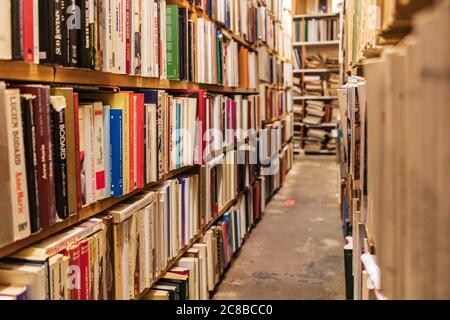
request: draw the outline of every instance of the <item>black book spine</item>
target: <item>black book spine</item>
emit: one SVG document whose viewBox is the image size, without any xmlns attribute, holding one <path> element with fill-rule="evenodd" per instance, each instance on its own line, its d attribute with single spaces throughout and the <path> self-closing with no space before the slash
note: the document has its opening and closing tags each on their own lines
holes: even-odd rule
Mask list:
<svg viewBox="0 0 450 320">
<path fill-rule="evenodd" d="M 65 66 L 70 67 L 78 67 L 78 36 L 80 25 L 79 12 L 79 8 L 77 0 L 67 0 L 67 6 L 65 10 L 66 48 L 66 52 Z"/>
<path fill-rule="evenodd" d="M 41 64 L 50 64 L 54 62 L 54 42 L 55 36 L 54 29 L 54 23 L 55 19 L 53 14 L 54 10 L 54 2 L 45 0 L 39 0 L 39 33 L 40 31 L 39 44 L 40 52 L 39 52 Z"/>
<path fill-rule="evenodd" d="M 185 67 L 186 63 L 185 58 L 185 54 L 184 54 L 186 47 L 185 41 L 185 37 L 184 18 L 185 12 L 184 8 L 179 8 L 179 34 L 180 48 L 179 52 L 180 58 L 180 67 L 179 65 L 180 71 L 180 80 L 187 80 L 186 78 Z"/>
<path fill-rule="evenodd" d="M 78 32 L 78 44 L 79 44 L 78 48 L 79 62 L 78 66 L 81 68 L 90 68 L 89 58 L 90 54 L 90 50 L 89 43 L 90 45 L 89 19 L 89 0 L 79 0 L 80 16 L 80 21 L 81 25 L 80 32 Z"/>
<path fill-rule="evenodd" d="M 64 55 L 63 51 L 64 43 L 63 34 L 64 36 L 64 31 L 63 27 L 65 19 L 63 18 L 64 16 L 62 9 L 62 0 L 54 0 L 53 3 L 54 38 L 54 48 L 53 53 L 54 59 L 54 63 L 59 65 L 63 65 L 64 61 Z"/>
<path fill-rule="evenodd" d="M 41 230 L 39 210 L 38 194 L 37 167 L 36 140 L 35 136 L 36 132 L 34 121 L 33 108 L 33 100 L 32 96 L 27 97 L 22 95 L 21 102 L 21 107 L 23 126 L 23 133 L 25 152 L 25 157 L 27 177 L 27 185 L 29 206 L 30 220 L 31 233 L 36 233 Z"/>
<path fill-rule="evenodd" d="M 53 143 L 54 165 L 55 189 L 56 210 L 59 218 L 61 219 L 65 219 L 69 217 L 68 202 L 67 160 L 66 139 L 66 128 L 65 109 L 65 105 L 61 104 L 51 104 L 52 120 L 52 133 Z"/>
<path fill-rule="evenodd" d="M 24 31 L 23 26 L 24 21 L 23 20 L 23 0 L 11 0 L 11 10 L 12 44 L 12 60 L 24 60 L 24 44 L 23 35 Z"/>
<path fill-rule="evenodd" d="M 56 63 L 61 65 L 65 65 L 67 58 L 67 48 L 68 44 L 67 39 L 67 33 L 66 16 L 67 4 L 68 0 L 59 0 L 59 12 L 60 16 L 61 40 L 61 55 L 58 59 L 58 55 L 56 55 Z"/>
</svg>

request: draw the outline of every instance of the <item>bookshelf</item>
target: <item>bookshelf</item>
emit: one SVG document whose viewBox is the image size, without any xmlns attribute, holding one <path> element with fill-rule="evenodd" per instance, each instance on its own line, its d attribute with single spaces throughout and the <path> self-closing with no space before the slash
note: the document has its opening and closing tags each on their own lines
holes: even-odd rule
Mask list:
<svg viewBox="0 0 450 320">
<path fill-rule="evenodd" d="M 447 31 L 449 4 L 444 1 L 378 1 L 382 9 L 377 30 L 365 27 L 371 19 L 368 4 L 355 1 L 346 1 L 346 34 L 345 69 L 350 74 L 340 96 L 341 114 L 345 114 L 340 127 L 341 197 L 341 214 L 347 242 L 353 244 L 346 250 L 346 278 L 347 300 L 445 300 L 450 298 L 448 289 L 449 277 L 447 271 L 450 260 L 448 254 L 439 254 L 449 250 L 448 230 L 448 209 L 449 168 L 444 159 L 449 150 L 448 145 L 436 142 L 445 140 L 444 135 L 448 135 L 448 118 L 442 119 L 448 108 L 448 99 L 439 88 L 445 88 L 449 84 L 438 75 L 448 69 L 448 47 L 439 46 L 449 36 Z M 434 101 L 432 110 L 422 108 L 429 100 Z M 435 70 L 434 76 L 425 75 L 422 70 Z M 427 257 L 418 264 L 417 259 L 422 256 Z M 421 196 L 426 192 L 434 197 Z"/>
<path fill-rule="evenodd" d="M 337 128 L 337 109 L 333 106 L 337 101 L 337 89 L 342 82 L 343 70 L 342 52 L 343 48 L 343 30 L 342 26 L 344 17 L 342 12 L 330 12 L 331 8 L 327 8 L 327 12 L 312 11 L 312 2 L 298 4 L 294 18 L 294 75 L 296 87 L 293 100 L 296 106 L 295 119 L 295 153 L 300 154 L 302 150 L 307 154 L 334 154 L 336 150 L 334 136 L 330 130 Z M 326 123 L 333 119 L 334 126 L 330 126 Z M 299 125 L 308 120 L 308 125 Z M 317 139 L 319 135 L 323 136 L 323 140 Z M 330 118 L 329 112 L 333 113 Z M 314 137 L 310 136 L 313 132 Z M 325 133 L 324 135 L 318 131 Z"/>
<path fill-rule="evenodd" d="M 256 1 L 248 1 L 262 12 L 272 19 L 266 26 L 272 27 L 271 38 L 266 34 L 251 42 L 244 36 L 228 28 L 225 24 L 210 16 L 202 9 L 185 0 L 168 0 L 166 5 L 175 4 L 179 7 L 187 8 L 188 18 L 195 22 L 199 17 L 219 28 L 223 36 L 233 40 L 238 44 L 238 48 L 244 48 L 255 54 L 262 46 L 266 49 L 274 64 L 281 70 L 271 82 L 256 78 L 256 89 L 250 89 L 239 86 L 226 86 L 189 81 L 167 80 L 156 78 L 113 73 L 83 68 L 70 68 L 57 65 L 37 64 L 22 61 L 0 60 L 0 79 L 8 83 L 47 84 L 45 85 L 71 87 L 81 92 L 85 89 L 104 91 L 139 90 L 144 89 L 169 90 L 204 90 L 209 93 L 227 96 L 256 96 L 260 94 L 259 87 L 263 84 L 275 94 L 280 96 L 279 112 L 273 116 L 269 116 L 258 119 L 257 129 L 286 130 L 284 139 L 280 144 L 280 150 L 275 150 L 276 156 L 280 158 L 289 154 L 292 140 L 289 133 L 292 129 L 283 127 L 293 115 L 291 95 L 292 81 L 286 78 L 286 70 L 292 63 L 292 37 L 289 25 L 283 25 L 281 14 L 291 16 L 291 8 L 280 8 L 270 0 L 270 9 L 263 3 Z M 206 165 L 193 165 L 171 171 L 154 183 L 147 184 L 142 188 L 117 198 L 109 198 L 84 207 L 68 218 L 24 239 L 0 246 L 0 258 L 6 257 L 65 231 L 105 212 L 146 191 L 152 190 L 171 180 L 190 174 L 199 174 Z M 223 218 L 244 196 L 248 192 L 253 192 L 257 183 L 265 183 L 264 176 L 256 176 L 244 190 L 238 193 L 223 207 L 215 218 L 210 220 L 167 264 L 164 269 L 153 282 L 155 283 L 168 272 L 187 251 L 204 238 L 206 232 Z M 281 187 L 286 172 L 276 174 L 267 184 L 276 185 L 266 193 L 271 197 Z M 235 151 L 242 146 L 249 143 L 250 137 L 225 146 L 215 152 L 225 154 Z M 136 298 L 140 299 L 150 290 L 148 289 Z M 260 104 L 255 104 L 253 112 L 260 108 Z M 259 141 L 259 132 L 255 137 Z M 199 194 L 205 191 L 200 188 Z"/>
</svg>

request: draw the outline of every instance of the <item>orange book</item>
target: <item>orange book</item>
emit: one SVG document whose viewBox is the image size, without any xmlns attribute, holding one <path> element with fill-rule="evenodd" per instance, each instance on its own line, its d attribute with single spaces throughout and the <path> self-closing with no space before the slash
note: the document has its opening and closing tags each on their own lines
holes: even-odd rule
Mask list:
<svg viewBox="0 0 450 320">
<path fill-rule="evenodd" d="M 241 47 L 239 53 L 239 83 L 241 88 L 248 88 L 249 83 L 248 78 L 248 53 L 249 53 L 247 48 Z"/>
</svg>

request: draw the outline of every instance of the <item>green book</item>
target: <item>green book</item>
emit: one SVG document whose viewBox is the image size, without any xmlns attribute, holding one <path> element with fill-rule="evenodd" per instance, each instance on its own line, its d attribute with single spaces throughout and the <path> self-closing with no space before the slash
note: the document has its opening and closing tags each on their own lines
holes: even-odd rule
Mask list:
<svg viewBox="0 0 450 320">
<path fill-rule="evenodd" d="M 167 5 L 166 10 L 166 25 L 167 67 L 167 76 L 169 80 L 180 80 L 180 58 L 179 51 L 180 53 L 179 42 L 179 11 L 177 5 Z"/>
</svg>

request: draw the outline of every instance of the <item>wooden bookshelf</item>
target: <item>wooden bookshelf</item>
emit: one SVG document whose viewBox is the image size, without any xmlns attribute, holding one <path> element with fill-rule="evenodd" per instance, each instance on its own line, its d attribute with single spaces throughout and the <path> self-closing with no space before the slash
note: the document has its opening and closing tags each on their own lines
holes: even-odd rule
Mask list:
<svg viewBox="0 0 450 320">
<path fill-rule="evenodd" d="M 111 208 L 121 202 L 138 194 L 143 191 L 150 189 L 163 182 L 178 176 L 189 172 L 195 169 L 195 167 L 186 167 L 169 173 L 157 182 L 149 184 L 144 188 L 133 192 L 122 197 L 113 198 L 109 198 L 83 208 L 80 212 L 63 221 L 49 227 L 49 228 L 31 236 L 0 248 L 0 258 L 2 258 L 12 254 L 44 239 L 54 235 L 83 221 L 93 217 Z"/>
</svg>

